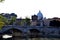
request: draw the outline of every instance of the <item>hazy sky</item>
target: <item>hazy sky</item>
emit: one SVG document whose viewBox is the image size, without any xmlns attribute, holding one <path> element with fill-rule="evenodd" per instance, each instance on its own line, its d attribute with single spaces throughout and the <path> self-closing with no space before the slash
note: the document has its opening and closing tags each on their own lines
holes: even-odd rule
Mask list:
<svg viewBox="0 0 60 40">
<path fill-rule="evenodd" d="M 12 12 L 17 14 L 19 18 L 20 17 L 25 18 L 26 16 L 31 17 L 31 15 L 36 14 L 37 14 L 39 10 L 43 13 L 44 17 L 48 18 L 55 17 L 60 17 L 60 0 L 6 0 L 2 3 L 0 3 L 0 13 L 12 13 Z"/>
</svg>

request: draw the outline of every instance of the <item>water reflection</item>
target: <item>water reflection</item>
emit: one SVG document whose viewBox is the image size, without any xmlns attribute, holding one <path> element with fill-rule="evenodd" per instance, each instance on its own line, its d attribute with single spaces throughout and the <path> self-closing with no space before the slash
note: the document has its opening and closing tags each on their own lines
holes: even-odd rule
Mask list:
<svg viewBox="0 0 60 40">
<path fill-rule="evenodd" d="M 12 35 L 8 35 L 6 34 L 1 37 L 7 39 L 8 38 L 12 38 Z"/>
<path fill-rule="evenodd" d="M 60 38 L 14 38 L 16 39 L 12 38 L 9 38 L 5 39 L 2 40 L 60 40 Z M 0 38 L 0 40 L 1 40 L 1 39 Z"/>
</svg>

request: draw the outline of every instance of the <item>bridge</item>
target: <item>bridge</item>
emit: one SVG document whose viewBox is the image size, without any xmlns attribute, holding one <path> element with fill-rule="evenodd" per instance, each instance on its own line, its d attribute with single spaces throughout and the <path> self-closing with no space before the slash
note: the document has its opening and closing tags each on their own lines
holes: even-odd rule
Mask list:
<svg viewBox="0 0 60 40">
<path fill-rule="evenodd" d="M 49 27 L 37 26 L 23 26 L 11 25 L 6 25 L 8 26 L 4 26 L 2 29 L 1 31 L 0 29 L 0 34 L 4 34 L 4 32 L 6 32 L 8 30 L 12 29 L 11 33 L 12 31 L 13 33 L 13 29 L 17 29 L 23 32 L 23 35 L 24 33 L 26 37 L 28 33 L 30 35 L 34 35 L 33 33 L 30 32 L 30 30 L 36 30 L 40 33 L 36 34 L 35 35 L 39 35 L 37 36 L 40 37 L 49 37 L 50 38 L 51 37 L 56 38 L 60 38 L 60 28 Z"/>
</svg>

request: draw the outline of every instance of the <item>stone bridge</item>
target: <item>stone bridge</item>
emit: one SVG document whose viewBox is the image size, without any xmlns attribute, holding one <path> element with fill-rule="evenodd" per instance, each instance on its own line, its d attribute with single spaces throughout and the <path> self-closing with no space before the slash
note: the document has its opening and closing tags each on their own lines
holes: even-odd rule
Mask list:
<svg viewBox="0 0 60 40">
<path fill-rule="evenodd" d="M 9 26 L 5 26 L 1 29 L 3 30 L 0 30 L 0 33 L 4 33 L 6 31 L 10 29 L 17 29 L 23 32 L 23 33 L 27 33 L 31 30 L 34 29 L 39 31 L 40 32 L 39 35 L 50 37 L 52 36 L 53 38 L 53 36 L 56 37 L 60 37 L 60 28 L 48 27 L 36 26 L 23 26 L 11 25 L 7 25 Z"/>
</svg>

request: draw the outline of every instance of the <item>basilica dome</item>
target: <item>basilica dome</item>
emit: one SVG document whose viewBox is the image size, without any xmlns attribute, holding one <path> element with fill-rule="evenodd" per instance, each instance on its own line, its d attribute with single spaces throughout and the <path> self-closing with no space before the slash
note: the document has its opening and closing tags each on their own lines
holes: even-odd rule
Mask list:
<svg viewBox="0 0 60 40">
<path fill-rule="evenodd" d="M 42 20 L 43 19 L 43 15 L 40 10 L 37 14 L 38 18 L 38 20 Z"/>
</svg>

